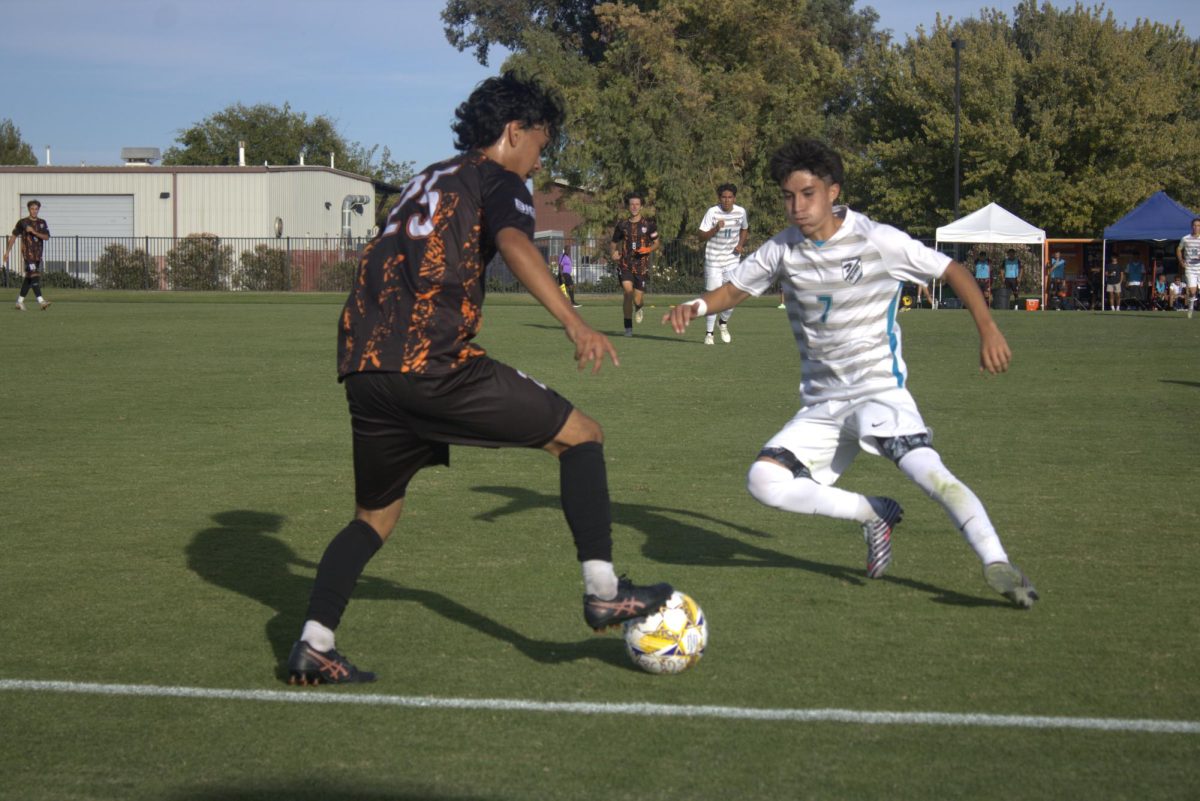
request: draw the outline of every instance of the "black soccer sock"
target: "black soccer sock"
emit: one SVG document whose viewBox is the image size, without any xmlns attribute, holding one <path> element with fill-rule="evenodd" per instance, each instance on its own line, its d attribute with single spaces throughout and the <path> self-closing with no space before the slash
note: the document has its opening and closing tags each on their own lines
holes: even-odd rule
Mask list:
<svg viewBox="0 0 1200 801">
<path fill-rule="evenodd" d="M 19 296 L 22 298 L 26 297 L 30 289 L 31 285 L 31 280 L 27 275 L 23 281 L 20 291 Z"/>
<path fill-rule="evenodd" d="M 578 561 L 597 560 L 612 562 L 611 513 L 603 448 L 600 442 L 585 442 L 563 451 L 559 456 L 561 505 L 576 546 Z"/>
<path fill-rule="evenodd" d="M 356 519 L 339 532 L 328 545 L 319 564 L 305 619 L 315 620 L 331 630 L 336 630 L 359 577 L 369 561 L 382 545 L 383 541 L 375 530 L 366 522 Z"/>
<path fill-rule="evenodd" d="M 627 329 L 631 329 L 633 325 L 633 321 L 632 318 L 624 318 L 624 327 Z"/>
<path fill-rule="evenodd" d="M 639 311 L 643 308 L 643 304 L 635 304 L 635 311 Z"/>
</svg>

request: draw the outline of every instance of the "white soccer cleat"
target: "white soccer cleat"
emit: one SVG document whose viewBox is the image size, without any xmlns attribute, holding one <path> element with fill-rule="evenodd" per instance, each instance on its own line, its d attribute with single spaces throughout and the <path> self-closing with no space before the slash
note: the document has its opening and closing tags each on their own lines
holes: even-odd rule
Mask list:
<svg viewBox="0 0 1200 801">
<path fill-rule="evenodd" d="M 727 326 L 728 325 L 722 324 L 719 327 L 720 336 L 721 340 L 725 343 L 731 343 L 731 336 Z"/>
<path fill-rule="evenodd" d="M 703 342 L 704 345 L 714 345 L 714 339 L 713 334 L 710 332 L 705 334 Z"/>
<path fill-rule="evenodd" d="M 642 324 L 644 316 L 644 311 L 641 307 L 635 310 L 634 321 L 637 324 Z"/>
<path fill-rule="evenodd" d="M 14 306 L 15 310 L 22 311 L 22 312 L 26 311 L 25 305 L 22 301 L 18 300 Z M 1190 317 L 1190 311 L 1189 314 Z"/>
<path fill-rule="evenodd" d="M 984 571 L 984 579 L 990 587 L 1018 606 L 1027 609 L 1032 608 L 1035 602 L 1039 597 L 1037 591 L 1027 577 L 1015 566 L 1007 562 L 994 562 L 985 566 Z"/>
</svg>

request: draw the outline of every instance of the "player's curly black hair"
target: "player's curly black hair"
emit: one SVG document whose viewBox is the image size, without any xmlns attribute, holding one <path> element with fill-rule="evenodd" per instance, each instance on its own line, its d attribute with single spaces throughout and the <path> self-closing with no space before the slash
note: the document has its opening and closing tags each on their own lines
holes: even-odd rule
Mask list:
<svg viewBox="0 0 1200 801">
<path fill-rule="evenodd" d="M 508 122 L 516 121 L 525 127 L 545 126 L 552 147 L 557 143 L 565 117 L 564 103 L 558 95 L 532 78 L 522 78 L 510 70 L 500 75 L 488 78 L 477 85 L 466 101 L 459 105 L 455 112 L 457 121 L 451 126 L 456 138 L 455 146 L 459 152 L 488 147 L 498 140 Z"/>
<path fill-rule="evenodd" d="M 841 157 L 832 147 L 821 141 L 800 136 L 787 142 L 772 155 L 769 164 L 770 175 L 776 183 L 782 185 L 793 172 L 806 171 L 830 184 L 842 185 L 844 178 L 844 169 Z"/>
</svg>

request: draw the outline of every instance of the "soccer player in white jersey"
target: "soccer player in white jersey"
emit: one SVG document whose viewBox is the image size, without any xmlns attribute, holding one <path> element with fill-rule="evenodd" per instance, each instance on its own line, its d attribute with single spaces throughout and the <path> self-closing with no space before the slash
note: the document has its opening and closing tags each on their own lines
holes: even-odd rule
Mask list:
<svg viewBox="0 0 1200 801">
<path fill-rule="evenodd" d="M 712 291 L 727 281 L 727 271 L 738 263 L 739 256 L 744 252 L 749 230 L 747 213 L 744 208 L 735 204 L 737 187 L 729 182 L 717 187 L 718 204 L 708 208 L 700 224 L 699 238 L 705 242 L 705 290 Z M 728 309 L 720 314 L 720 337 L 724 343 L 732 342 L 728 324 L 733 309 Z M 705 346 L 714 344 L 713 333 L 718 314 L 706 315 Z"/>
<path fill-rule="evenodd" d="M 1197 288 L 1200 287 L 1200 218 L 1191 220 L 1191 234 L 1181 238 L 1176 251 L 1178 262 L 1184 269 L 1184 277 L 1188 298 L 1187 304 L 1189 320 L 1193 316 L 1197 292 Z"/>
<path fill-rule="evenodd" d="M 903 282 L 947 281 L 969 311 L 980 334 L 980 369 L 993 374 L 1006 371 L 1012 355 L 971 274 L 960 264 L 910 238 L 907 234 L 836 205 L 844 173 L 840 156 L 824 142 L 797 138 L 772 155 L 770 174 L 780 186 L 792 226 L 775 236 L 731 271 L 729 282 L 693 301 L 675 306 L 662 320 L 680 334 L 694 317 L 728 309 L 782 281 L 789 317 L 801 355 L 801 409 L 765 446 L 748 472 L 749 493 L 766 505 L 802 514 L 816 514 L 860 522 L 867 545 L 867 576 L 882 577 L 891 560 L 891 533 L 903 513 L 897 501 L 844 491 L 832 486 L 860 451 L 885 456 L 943 507 L 983 563 L 986 583 L 1019 607 L 1030 608 L 1038 596 L 1028 578 L 1011 563 L 984 508 L 976 495 L 944 466 L 909 390 L 896 313 Z"/>
</svg>

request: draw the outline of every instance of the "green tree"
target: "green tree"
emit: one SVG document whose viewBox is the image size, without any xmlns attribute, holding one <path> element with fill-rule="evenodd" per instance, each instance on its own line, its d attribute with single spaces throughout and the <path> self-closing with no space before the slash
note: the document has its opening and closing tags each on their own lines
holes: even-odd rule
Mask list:
<svg viewBox="0 0 1200 801">
<path fill-rule="evenodd" d="M 0 164 L 9 165 L 36 165 L 38 161 L 31 147 L 22 140 L 20 131 L 12 121 L 6 118 L 0 121 Z"/>
<path fill-rule="evenodd" d="M 850 129 L 859 142 L 851 152 L 849 196 L 875 216 L 926 237 L 953 218 L 953 39 L 966 43 L 961 55 L 961 213 L 967 213 L 994 201 L 1056 235 L 1095 235 L 1160 187 L 1188 205 L 1200 200 L 1195 164 L 1200 163 L 1200 131 L 1194 99 L 1200 83 L 1199 46 L 1179 29 L 1148 22 L 1124 28 L 1100 8 L 1059 9 L 1027 0 L 1016 8 L 1013 22 L 994 9 L 950 26 L 939 18 L 930 34 L 921 31 L 902 46 L 882 45 L 864 59 L 858 79 L 864 94 Z"/>
<path fill-rule="evenodd" d="M 598 234 L 620 215 L 625 191 L 642 190 L 665 238 L 691 234 L 705 209 L 715 202 L 715 185 L 729 180 L 739 185 L 739 202 L 750 208 L 759 231 L 764 223 L 763 211 L 779 219 L 777 191 L 766 179 L 766 159 L 782 138 L 798 131 L 825 132 L 825 109 L 845 86 L 845 55 L 821 41 L 819 33 L 805 24 L 804 3 L 781 4 L 767 0 L 667 0 L 654 4 L 605 3 L 594 6 L 594 34 L 604 46 L 599 59 L 543 27 L 532 25 L 521 33 L 520 44 L 506 65 L 548 81 L 567 99 L 567 146 L 547 156 L 548 169 L 538 180 L 560 177 L 591 192 L 592 200 L 574 205 Z"/>
<path fill-rule="evenodd" d="M 247 163 L 296 164 L 302 155 L 312 165 L 327 164 L 331 153 L 338 168 L 390 183 L 403 183 L 412 173 L 412 162 L 396 162 L 387 147 L 380 149 L 378 145 L 368 148 L 357 142 L 349 142 L 339 133 L 333 120 L 323 114 L 310 119 L 305 113 L 293 111 L 287 102 L 281 107 L 270 104 L 245 105 L 236 103 L 179 132 L 177 138 L 178 146 L 169 147 L 162 157 L 164 165 L 202 165 L 229 166 L 238 164 L 239 142 L 245 142 Z"/>
</svg>

